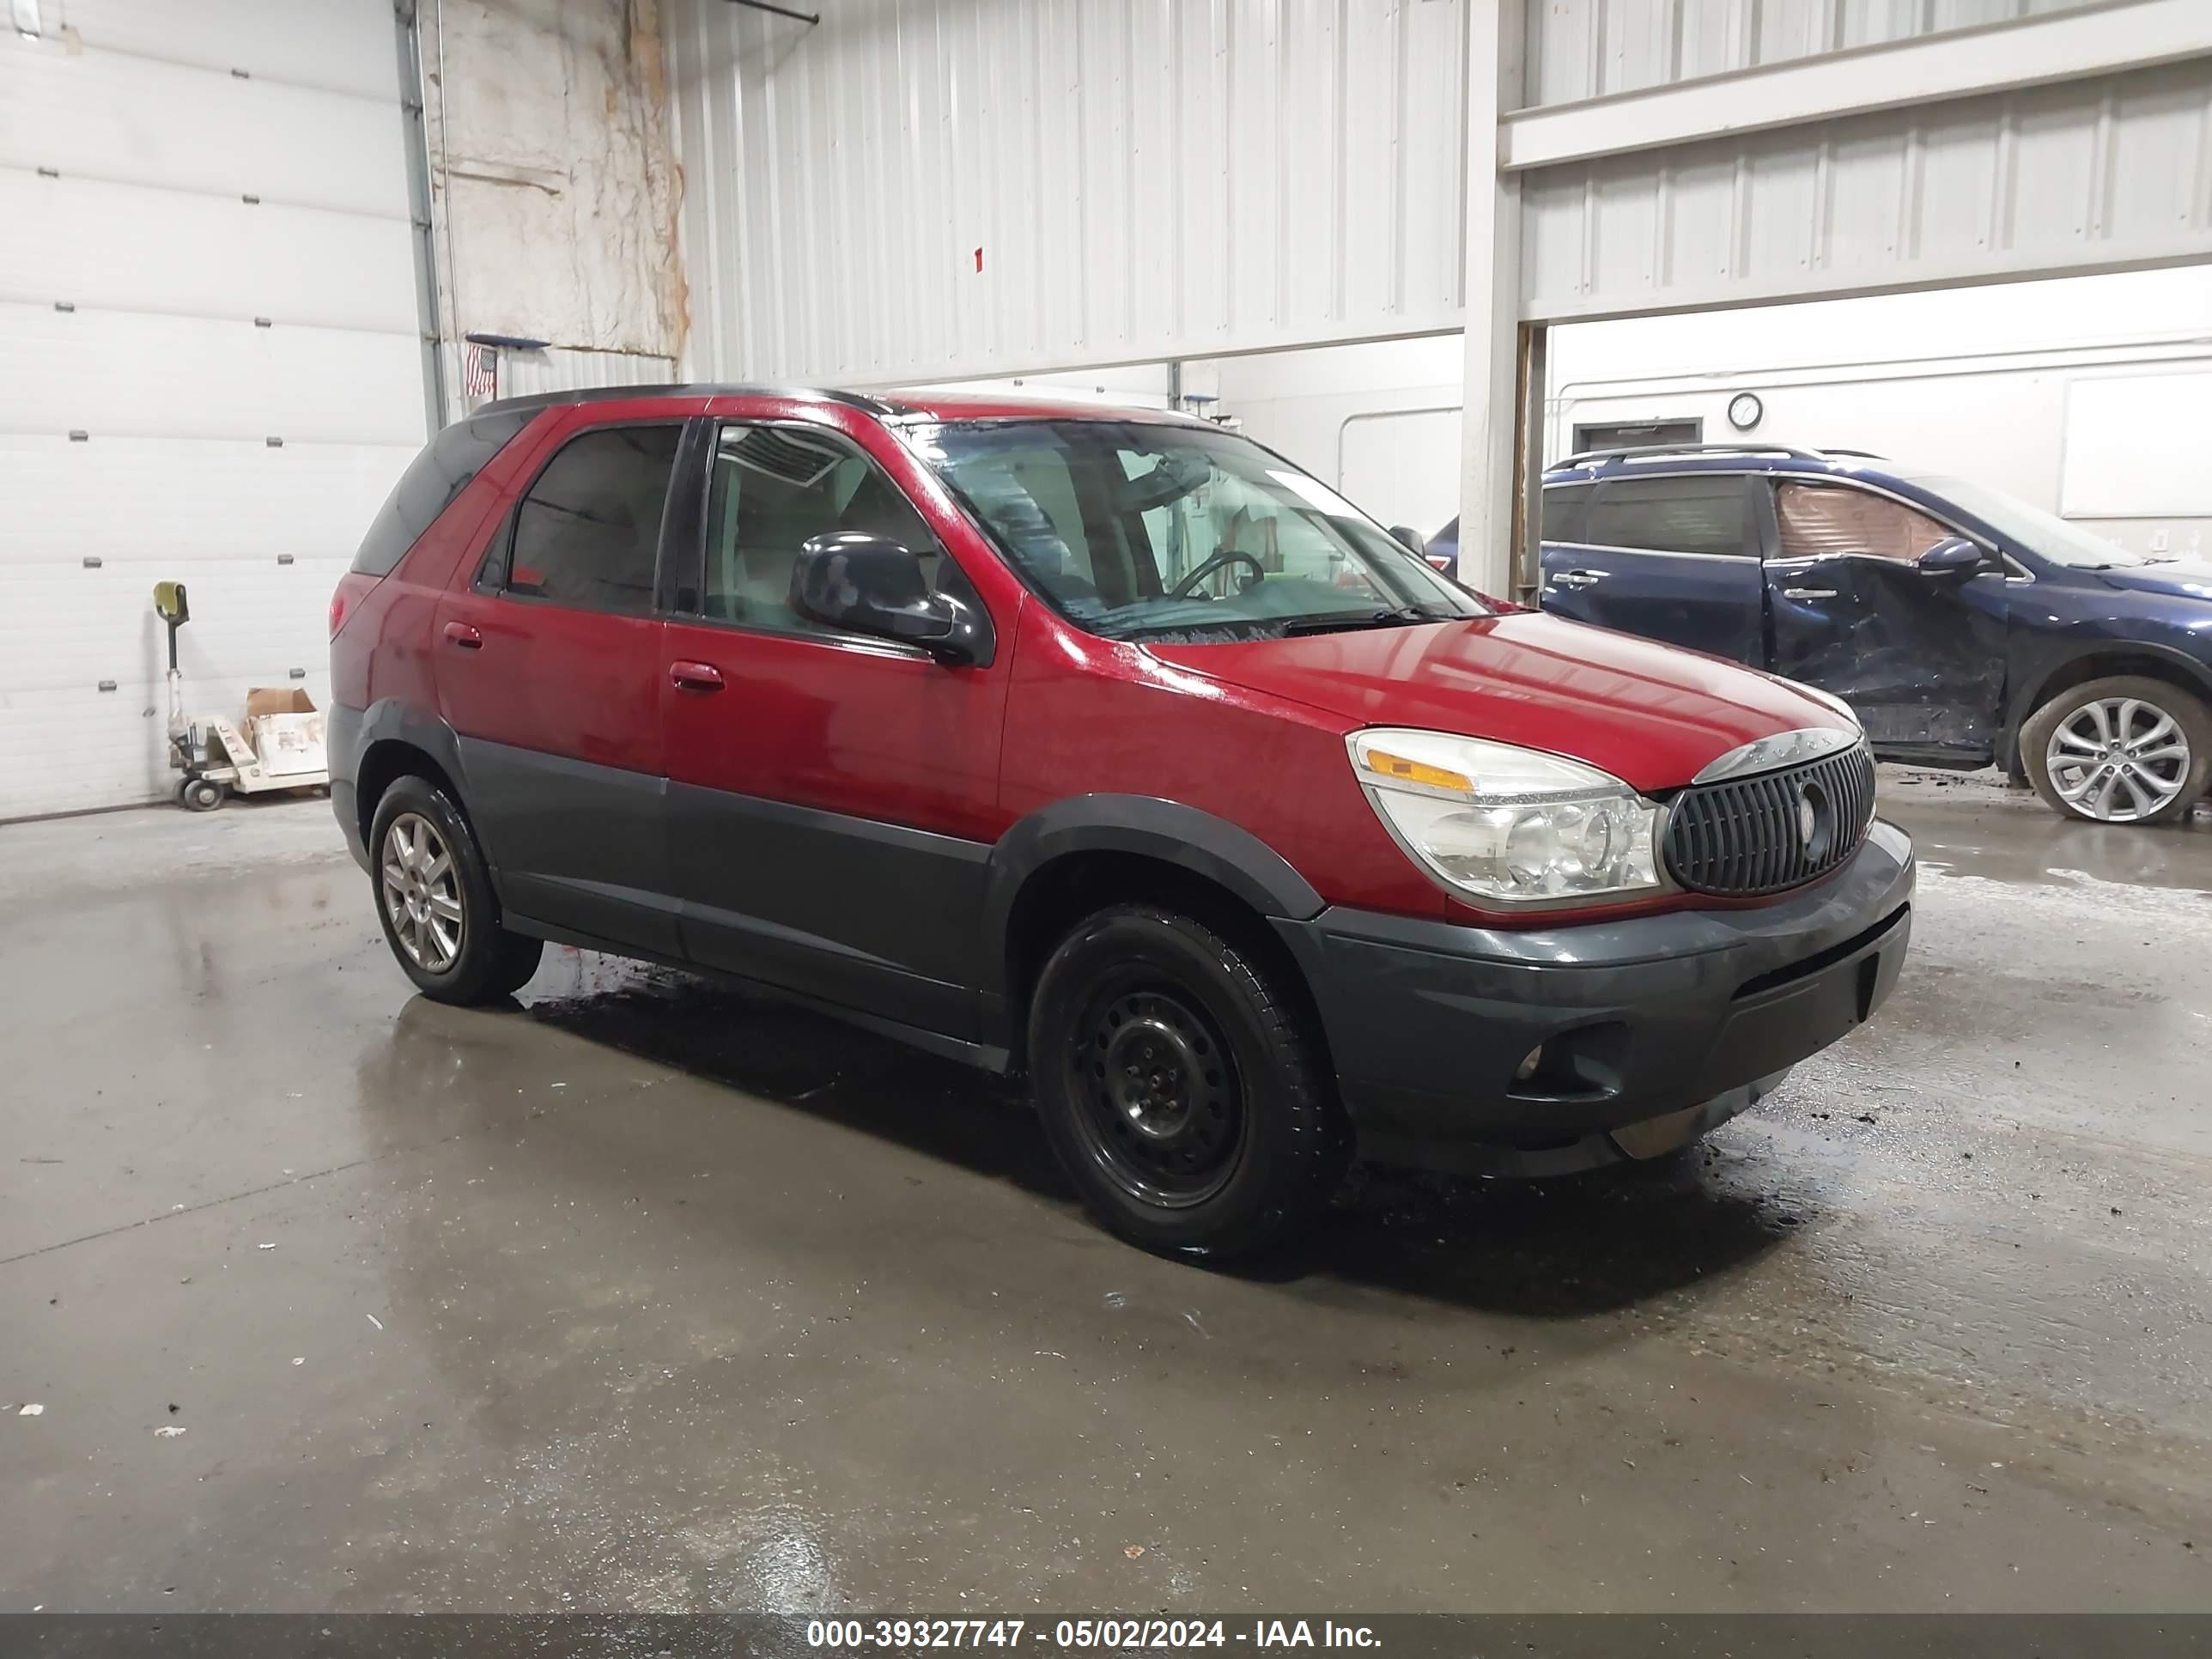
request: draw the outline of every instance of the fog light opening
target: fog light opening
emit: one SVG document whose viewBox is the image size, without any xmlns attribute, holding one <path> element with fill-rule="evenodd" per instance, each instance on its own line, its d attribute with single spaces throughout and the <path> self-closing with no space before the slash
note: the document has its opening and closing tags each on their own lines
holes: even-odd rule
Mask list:
<svg viewBox="0 0 2212 1659">
<path fill-rule="evenodd" d="M 1513 1074 L 1514 1082 L 1526 1082 L 1534 1078 L 1541 1066 L 1544 1053 L 1544 1044 L 1539 1043 L 1530 1050 L 1519 1064 Z"/>
</svg>

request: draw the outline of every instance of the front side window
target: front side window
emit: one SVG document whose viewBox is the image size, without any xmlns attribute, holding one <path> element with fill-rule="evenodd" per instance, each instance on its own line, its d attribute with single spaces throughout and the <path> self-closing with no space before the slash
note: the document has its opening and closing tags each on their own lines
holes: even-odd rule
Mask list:
<svg viewBox="0 0 2212 1659">
<path fill-rule="evenodd" d="M 506 585 L 510 593 L 579 608 L 618 614 L 649 614 L 653 607 L 656 557 L 661 524 L 681 427 L 673 425 L 608 427 L 586 432 L 567 443 L 538 476 L 517 507 Z"/>
<path fill-rule="evenodd" d="M 1776 499 L 1782 556 L 1790 559 L 1859 556 L 1909 563 L 1953 533 L 1944 526 L 1896 500 L 1853 488 L 1785 483 L 1778 486 Z"/>
<path fill-rule="evenodd" d="M 1076 624 L 1106 637 L 1202 643 L 1490 614 L 1477 599 L 1438 575 L 1332 489 L 1249 441 L 1209 428 L 1149 422 L 1017 420 L 930 424 L 906 429 L 908 440 L 971 507 L 1028 580 Z"/>
<path fill-rule="evenodd" d="M 1587 542 L 1599 546 L 1714 556 L 1747 556 L 1750 552 L 1745 483 L 1741 475 L 1704 474 L 1665 477 L 1615 480 L 1602 483 L 1589 510 Z"/>
<path fill-rule="evenodd" d="M 897 486 L 845 438 L 825 431 L 787 426 L 731 423 L 720 428 L 713 457 L 702 610 L 708 617 L 784 632 L 822 632 L 822 625 L 801 615 L 791 603 L 793 573 L 806 541 L 836 532 L 866 532 L 898 543 L 922 556 L 925 577 L 933 591 L 939 575 L 952 570 L 920 513 Z"/>
</svg>

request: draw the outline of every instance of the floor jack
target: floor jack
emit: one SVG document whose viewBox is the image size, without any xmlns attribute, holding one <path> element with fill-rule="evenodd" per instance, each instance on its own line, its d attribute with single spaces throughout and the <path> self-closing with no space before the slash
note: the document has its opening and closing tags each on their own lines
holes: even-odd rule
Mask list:
<svg viewBox="0 0 2212 1659">
<path fill-rule="evenodd" d="M 191 619 L 185 587 L 181 582 L 164 581 L 155 586 L 155 607 L 167 630 L 167 728 L 171 764 L 184 773 L 173 792 L 179 804 L 192 811 L 210 811 L 220 805 L 228 793 L 256 793 L 276 790 L 327 788 L 328 776 L 323 717 L 302 690 L 250 689 L 244 730 L 223 718 L 204 716 L 187 721 L 183 712 L 180 674 L 178 665 L 178 632 Z"/>
</svg>

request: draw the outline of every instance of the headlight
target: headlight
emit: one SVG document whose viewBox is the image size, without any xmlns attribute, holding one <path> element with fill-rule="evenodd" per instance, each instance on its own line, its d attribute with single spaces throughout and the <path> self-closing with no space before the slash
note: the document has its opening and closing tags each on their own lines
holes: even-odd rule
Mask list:
<svg viewBox="0 0 2212 1659">
<path fill-rule="evenodd" d="M 1394 835 L 1418 861 L 1452 888 L 1482 899 L 1516 902 L 1553 902 L 1655 889 L 1660 885 L 1653 852 L 1657 808 L 1618 779 L 1578 762 L 1509 744 L 1419 730 L 1377 728 L 1354 732 L 1347 741 L 1352 763 L 1370 800 Z"/>
</svg>

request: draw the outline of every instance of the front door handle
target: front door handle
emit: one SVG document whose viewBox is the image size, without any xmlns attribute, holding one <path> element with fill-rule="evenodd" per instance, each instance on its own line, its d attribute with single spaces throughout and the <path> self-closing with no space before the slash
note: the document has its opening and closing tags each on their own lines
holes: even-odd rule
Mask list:
<svg viewBox="0 0 2212 1659">
<path fill-rule="evenodd" d="M 668 674 L 672 684 L 678 690 L 702 693 L 720 691 L 726 683 L 720 672 L 714 665 L 696 661 L 678 660 L 671 663 Z"/>
<path fill-rule="evenodd" d="M 1824 588 L 1787 587 L 1782 590 L 1784 598 L 1794 600 L 1832 599 L 1838 596 L 1838 590 Z"/>
<path fill-rule="evenodd" d="M 461 648 L 473 650 L 481 648 L 483 641 L 478 630 L 471 625 L 457 621 L 448 621 L 443 627 L 443 635 L 447 641 Z"/>
<path fill-rule="evenodd" d="M 1552 579 L 1555 586 L 1577 589 L 1586 588 L 1602 580 L 1607 573 L 1577 569 L 1572 569 L 1558 574 Z"/>
</svg>

